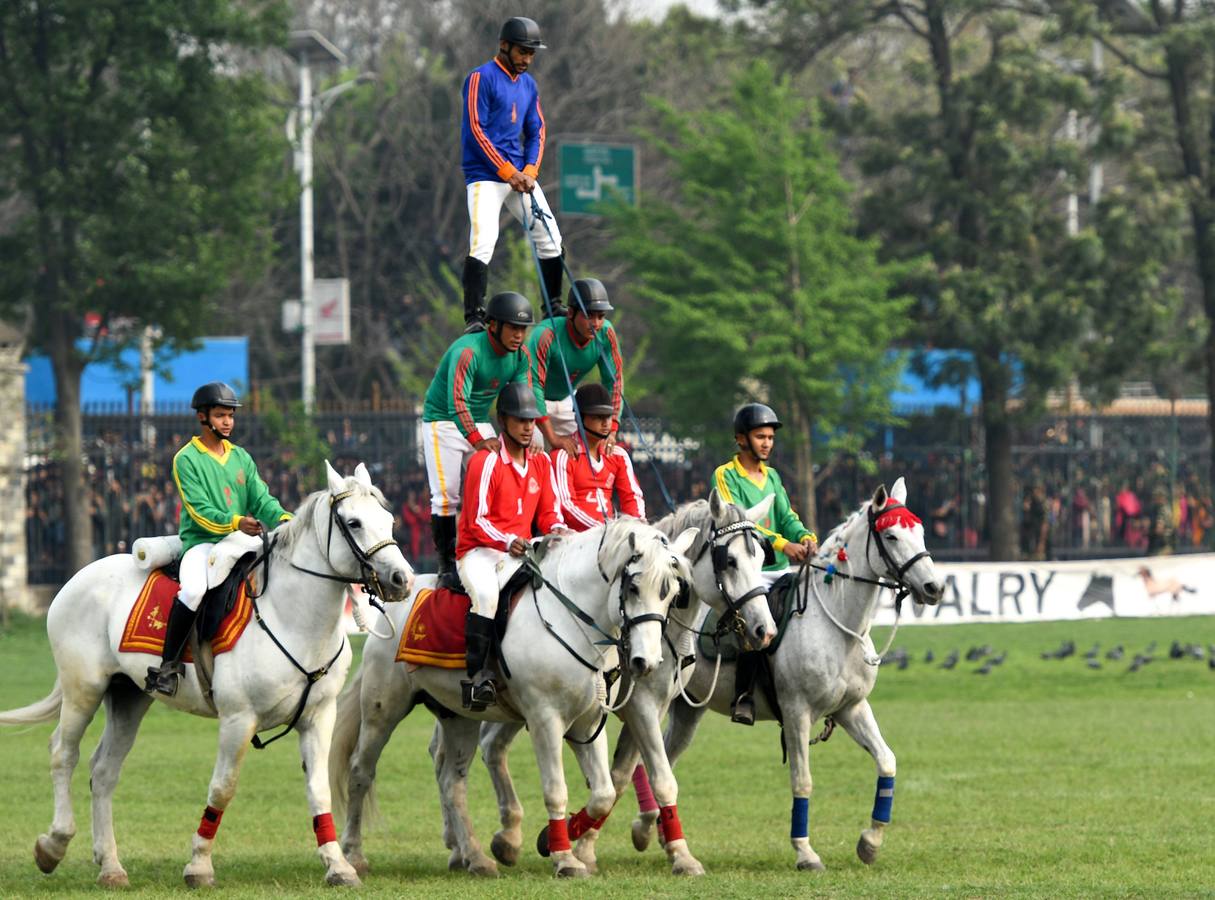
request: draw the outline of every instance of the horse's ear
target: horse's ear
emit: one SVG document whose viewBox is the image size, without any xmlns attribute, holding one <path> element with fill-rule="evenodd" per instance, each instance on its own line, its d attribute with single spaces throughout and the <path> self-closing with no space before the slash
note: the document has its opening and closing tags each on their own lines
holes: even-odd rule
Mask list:
<svg viewBox="0 0 1215 900">
<path fill-rule="evenodd" d="M 676 538 L 672 544 L 672 550 L 676 553 L 685 555 L 693 544 L 699 534 L 699 528 L 691 527 L 686 529 Z"/>
<path fill-rule="evenodd" d="M 775 499 L 775 494 L 769 494 L 762 500 L 747 510 L 745 514 L 746 519 L 754 523 L 758 522 L 767 516 Z"/>
<path fill-rule="evenodd" d="M 872 509 L 879 510 L 886 506 L 888 499 L 887 491 L 884 485 L 879 485 L 875 490 L 872 499 Z"/>
<path fill-rule="evenodd" d="M 325 463 L 329 492 L 332 494 L 338 494 L 344 489 L 345 479 L 337 473 L 327 459 Z"/>
<path fill-rule="evenodd" d="M 372 482 L 368 471 L 364 463 L 360 462 L 356 467 L 354 475 L 359 484 L 368 489 L 372 489 Z"/>
<path fill-rule="evenodd" d="M 899 503 L 905 505 L 907 492 L 904 478 L 901 475 L 894 483 L 890 490 L 890 496 Z"/>
<path fill-rule="evenodd" d="M 710 495 L 709 501 L 711 517 L 716 521 L 725 515 L 726 503 L 716 488 L 714 488 Z"/>
</svg>

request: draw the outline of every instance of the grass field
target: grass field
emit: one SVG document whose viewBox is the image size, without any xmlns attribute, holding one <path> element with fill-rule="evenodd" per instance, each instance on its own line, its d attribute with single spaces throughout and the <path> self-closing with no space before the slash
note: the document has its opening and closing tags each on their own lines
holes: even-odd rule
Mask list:
<svg viewBox="0 0 1215 900">
<path fill-rule="evenodd" d="M 811 753 L 816 787 L 811 804 L 811 841 L 829 869 L 821 873 L 798 873 L 788 841 L 789 787 L 773 724 L 746 729 L 711 715 L 679 767 L 681 816 L 693 850 L 710 874 L 694 883 L 671 878 L 659 849 L 637 855 L 627 837 L 635 803 L 627 797 L 599 840 L 601 875 L 588 882 L 556 883 L 548 863 L 526 849 L 521 864 L 490 883 L 447 871 L 433 776 L 426 750 L 432 720 L 420 709 L 401 726 L 379 767 L 383 820 L 366 835 L 372 869 L 362 893 L 373 896 L 573 896 L 640 897 L 697 894 L 744 897 L 812 895 L 828 897 L 1215 896 L 1215 673 L 1205 661 L 1168 659 L 1170 641 L 1215 643 L 1215 618 L 904 628 L 897 639 L 913 660 L 907 670 L 884 670 L 871 700 L 900 766 L 894 816 L 879 862 L 866 868 L 852 851 L 871 808 L 875 776 L 870 758 L 841 732 Z M 186 890 L 180 877 L 206 796 L 216 725 L 156 708 L 148 715 L 115 798 L 116 829 L 133 896 L 157 897 Z M 286 740 L 263 752 L 251 752 L 217 840 L 216 875 L 225 897 L 289 897 L 326 893 L 307 814 L 295 742 Z M 49 824 L 52 809 L 46 745 L 52 726 L 0 733 L 0 897 L 97 893 L 90 841 L 87 761 L 101 730 L 97 720 L 88 734 L 74 786 L 79 833 L 58 872 L 44 877 L 32 864 L 32 842 Z M 18 619 L 0 638 L 0 709 L 23 705 L 46 695 L 55 676 L 41 620 Z M 530 746 L 523 737 L 512 754 L 529 843 L 544 818 Z M 951 672 L 938 667 L 946 652 L 982 644 L 1008 652 L 1007 661 L 984 677 L 965 661 Z M 471 778 L 470 805 L 484 845 L 496 828 L 496 808 L 480 764 Z M 1127 659 L 1092 670 L 1081 656 L 1093 643 L 1127 645 Z M 1061 661 L 1038 658 L 1066 638 L 1076 642 L 1078 654 Z M 1132 674 L 1129 658 L 1155 640 L 1155 660 Z M 575 808 L 584 796 L 567 752 Z M 922 662 L 930 647 L 939 661 Z"/>
</svg>

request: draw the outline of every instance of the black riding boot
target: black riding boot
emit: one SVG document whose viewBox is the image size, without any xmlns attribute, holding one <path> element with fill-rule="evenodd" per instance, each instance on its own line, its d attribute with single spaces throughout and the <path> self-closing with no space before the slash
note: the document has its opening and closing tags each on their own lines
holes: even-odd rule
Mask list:
<svg viewBox="0 0 1215 900">
<path fill-rule="evenodd" d="M 466 324 L 465 334 L 484 330 L 485 316 L 485 300 L 488 283 L 488 265 L 469 255 L 464 262 L 462 278 L 464 297 L 464 320 Z"/>
<path fill-rule="evenodd" d="M 732 722 L 752 726 L 755 721 L 754 689 L 763 651 L 740 651 L 737 662 L 735 676 L 735 699 L 732 706 Z"/>
<path fill-rule="evenodd" d="M 455 558 L 457 535 L 457 516 L 440 516 L 432 514 L 432 534 L 438 557 L 438 573 L 437 586 L 464 592 L 455 565 Z"/>
<path fill-rule="evenodd" d="M 474 711 L 479 711 L 496 704 L 496 691 L 493 679 L 493 674 L 488 665 L 489 656 L 494 637 L 494 620 L 469 611 L 466 618 L 466 664 L 469 680 L 461 682 L 463 706 Z"/>
<path fill-rule="evenodd" d="M 179 677 L 184 674 L 184 665 L 181 660 L 198 611 L 192 610 L 175 597 L 170 612 L 162 654 L 162 661 L 160 667 L 148 667 L 144 690 L 150 692 L 155 691 L 172 697 L 177 691 Z"/>
<path fill-rule="evenodd" d="M 551 305 L 553 317 L 564 317 L 566 313 L 566 308 L 563 302 L 562 288 L 564 256 L 559 256 L 546 259 L 540 259 L 540 268 L 544 284 Z M 544 310 L 545 315 L 548 316 L 548 310 Z"/>
</svg>

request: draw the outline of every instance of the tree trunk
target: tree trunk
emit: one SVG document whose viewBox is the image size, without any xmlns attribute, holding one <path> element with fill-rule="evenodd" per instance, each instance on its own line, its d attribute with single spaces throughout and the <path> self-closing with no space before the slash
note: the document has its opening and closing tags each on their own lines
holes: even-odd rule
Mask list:
<svg viewBox="0 0 1215 900">
<path fill-rule="evenodd" d="M 1017 534 L 1013 484 L 1012 445 L 1012 432 L 1006 411 L 1007 393 L 1001 386 L 988 383 L 982 378 L 983 394 L 981 405 L 986 444 L 988 505 L 987 510 L 990 539 L 990 558 L 994 561 L 1013 560 L 1017 558 Z"/>
<path fill-rule="evenodd" d="M 91 522 L 89 511 L 90 490 L 86 481 L 83 454 L 81 402 L 81 380 L 83 365 L 69 339 L 56 337 L 49 349 L 55 379 L 56 401 L 55 413 L 57 454 L 61 465 L 64 490 L 64 519 L 66 539 L 67 569 L 70 576 L 93 560 Z"/>
<path fill-rule="evenodd" d="M 797 435 L 793 442 L 794 460 L 794 470 L 797 490 L 790 500 L 793 507 L 807 527 L 817 531 L 818 526 L 815 496 L 815 479 L 812 454 L 812 425 L 808 419 L 795 404 L 791 411 L 791 430 Z"/>
</svg>

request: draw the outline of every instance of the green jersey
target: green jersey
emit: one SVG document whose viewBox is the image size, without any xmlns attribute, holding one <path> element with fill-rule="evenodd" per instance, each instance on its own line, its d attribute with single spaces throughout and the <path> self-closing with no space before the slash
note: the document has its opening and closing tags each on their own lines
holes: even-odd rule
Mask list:
<svg viewBox="0 0 1215 900">
<path fill-rule="evenodd" d="M 564 367 L 568 366 L 569 382 L 576 386 L 594 368 L 598 367 L 601 382 L 611 389 L 614 427 L 619 424 L 623 390 L 622 377 L 623 367 L 618 338 L 610 321 L 605 321 L 599 333 L 580 345 L 568 319 L 557 317 L 544 320 L 533 329 L 528 339 L 532 360 L 532 381 L 541 413 L 546 415 L 545 401 L 563 400 L 570 395 Z"/>
<path fill-rule="evenodd" d="M 183 545 L 183 552 L 200 543 L 214 543 L 236 530 L 241 519 L 246 515 L 253 516 L 270 528 L 291 517 L 271 494 L 261 478 L 250 455 L 242 448 L 224 440 L 222 455 L 211 452 L 197 435 L 174 456 L 172 470 L 182 503 L 179 532 Z"/>
<path fill-rule="evenodd" d="M 451 421 L 472 444 L 482 440 L 475 423 L 487 421 L 490 407 L 504 386 L 512 382 L 530 382 L 530 356 L 525 342 L 516 352 L 499 351 L 486 331 L 461 336 L 454 342 L 443 355 L 425 396 L 423 422 Z"/>
<path fill-rule="evenodd" d="M 723 464 L 716 469 L 714 479 L 716 488 L 724 500 L 749 508 L 760 502 L 769 495 L 774 495 L 775 499 L 767 516 L 757 523 L 758 530 L 772 539 L 777 561 L 764 569 L 769 571 L 788 567 L 788 560 L 781 551 L 791 541 L 800 543 L 812 537 L 812 533 L 807 529 L 791 506 L 787 493 L 776 470 L 761 463 L 759 479 L 752 478 L 746 471 L 736 455 L 730 463 Z"/>
</svg>

